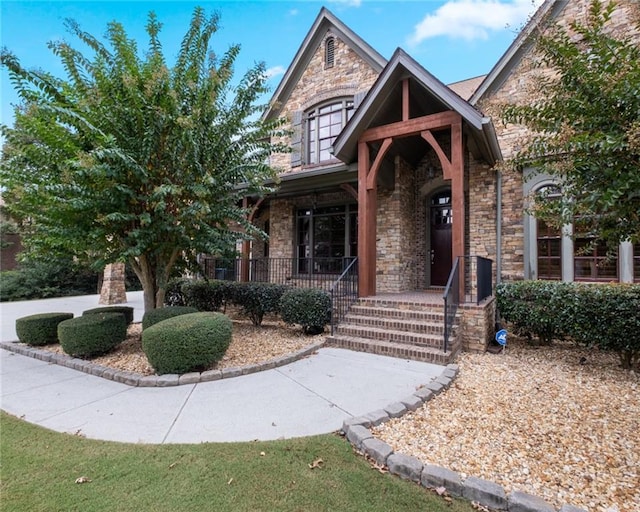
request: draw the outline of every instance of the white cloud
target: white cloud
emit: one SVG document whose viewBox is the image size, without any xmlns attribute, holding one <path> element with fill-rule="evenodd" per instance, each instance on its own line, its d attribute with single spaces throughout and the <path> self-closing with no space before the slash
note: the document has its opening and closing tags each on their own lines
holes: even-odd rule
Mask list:
<svg viewBox="0 0 640 512">
<path fill-rule="evenodd" d="M 360 7 L 362 2 L 362 0 L 328 0 L 329 2 L 330 3 L 341 4 L 347 7 Z"/>
<path fill-rule="evenodd" d="M 269 68 L 265 70 L 265 76 L 269 79 L 285 74 L 286 68 L 280 65 Z"/>
<path fill-rule="evenodd" d="M 508 27 L 519 27 L 536 8 L 542 4 L 543 0 L 450 0 L 431 14 L 427 14 L 420 23 L 415 26 L 415 30 L 408 38 L 409 46 L 415 46 L 426 39 L 439 36 L 447 36 L 454 39 L 472 40 L 477 39 L 487 39 L 490 32 L 502 30 Z"/>
</svg>

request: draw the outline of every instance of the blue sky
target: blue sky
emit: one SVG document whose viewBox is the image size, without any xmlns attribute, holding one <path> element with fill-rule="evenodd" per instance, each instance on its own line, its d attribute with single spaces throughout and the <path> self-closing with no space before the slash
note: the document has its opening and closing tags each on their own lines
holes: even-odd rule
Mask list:
<svg viewBox="0 0 640 512">
<path fill-rule="evenodd" d="M 449 83 L 487 73 L 511 43 L 518 30 L 542 0 L 424 0 L 402 1 L 347 0 L 307 1 L 268 0 L 256 1 L 123 1 L 63 1 L 1 0 L 0 5 L 0 44 L 15 53 L 25 67 L 41 68 L 64 78 L 63 67 L 47 47 L 47 41 L 64 39 L 77 48 L 83 48 L 79 42 L 65 32 L 63 23 L 66 18 L 74 18 L 84 30 L 96 36 L 102 36 L 109 21 L 116 20 L 122 23 L 129 36 L 138 41 L 139 49 L 144 50 L 147 40 L 144 30 L 148 13 L 153 10 L 163 24 L 161 38 L 168 61 L 175 56 L 195 6 L 200 5 L 208 12 L 218 11 L 221 16 L 221 29 L 213 40 L 213 50 L 222 54 L 231 44 L 238 43 L 242 49 L 236 65 L 236 73 L 240 75 L 258 61 L 264 61 L 272 76 L 269 83 L 275 89 L 322 6 L 325 6 L 387 59 L 397 47 L 402 47 L 440 80 Z M 18 100 L 8 80 L 8 74 L 2 69 L 0 94 L 2 98 L 1 123 L 12 124 L 12 106 Z"/>
</svg>

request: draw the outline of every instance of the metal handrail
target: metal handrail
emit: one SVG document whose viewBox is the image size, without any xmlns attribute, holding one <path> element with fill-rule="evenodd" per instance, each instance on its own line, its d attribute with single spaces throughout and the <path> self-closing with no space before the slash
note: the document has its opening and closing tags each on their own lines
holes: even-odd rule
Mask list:
<svg viewBox="0 0 640 512">
<path fill-rule="evenodd" d="M 331 316 L 331 334 L 333 335 L 337 325 L 347 313 L 352 304 L 356 302 L 358 297 L 357 258 L 354 258 L 330 288 L 331 302 L 332 309 Z"/>
<path fill-rule="evenodd" d="M 460 297 L 459 274 L 459 262 L 460 258 L 456 257 L 443 294 L 444 306 L 444 327 L 443 348 L 443 352 L 447 351 L 449 339 L 454 318 L 457 312 Z"/>
</svg>

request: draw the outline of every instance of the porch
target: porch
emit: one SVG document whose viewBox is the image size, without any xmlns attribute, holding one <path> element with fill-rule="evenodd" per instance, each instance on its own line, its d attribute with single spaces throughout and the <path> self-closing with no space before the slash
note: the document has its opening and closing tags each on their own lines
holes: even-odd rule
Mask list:
<svg viewBox="0 0 640 512">
<path fill-rule="evenodd" d="M 475 255 L 456 259 L 446 286 L 379 294 L 367 297 L 358 297 L 358 277 L 359 267 L 357 258 L 332 258 L 312 259 L 283 258 L 229 259 L 202 258 L 203 273 L 207 278 L 284 284 L 294 287 L 311 287 L 326 290 L 332 297 L 331 333 L 327 340 L 329 345 L 365 352 L 443 364 L 451 362 L 460 350 L 484 351 L 493 335 L 495 318 L 495 301 L 493 296 L 492 261 Z M 461 291 L 460 283 L 465 282 L 465 292 Z"/>
</svg>

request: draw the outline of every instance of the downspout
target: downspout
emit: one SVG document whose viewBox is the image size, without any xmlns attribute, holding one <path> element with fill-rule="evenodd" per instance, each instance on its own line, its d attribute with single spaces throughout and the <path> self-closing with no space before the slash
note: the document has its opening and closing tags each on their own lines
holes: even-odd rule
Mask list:
<svg viewBox="0 0 640 512">
<path fill-rule="evenodd" d="M 497 182 L 496 221 L 496 285 L 501 282 L 502 254 L 502 174 L 499 169 L 497 172 Z"/>
</svg>

